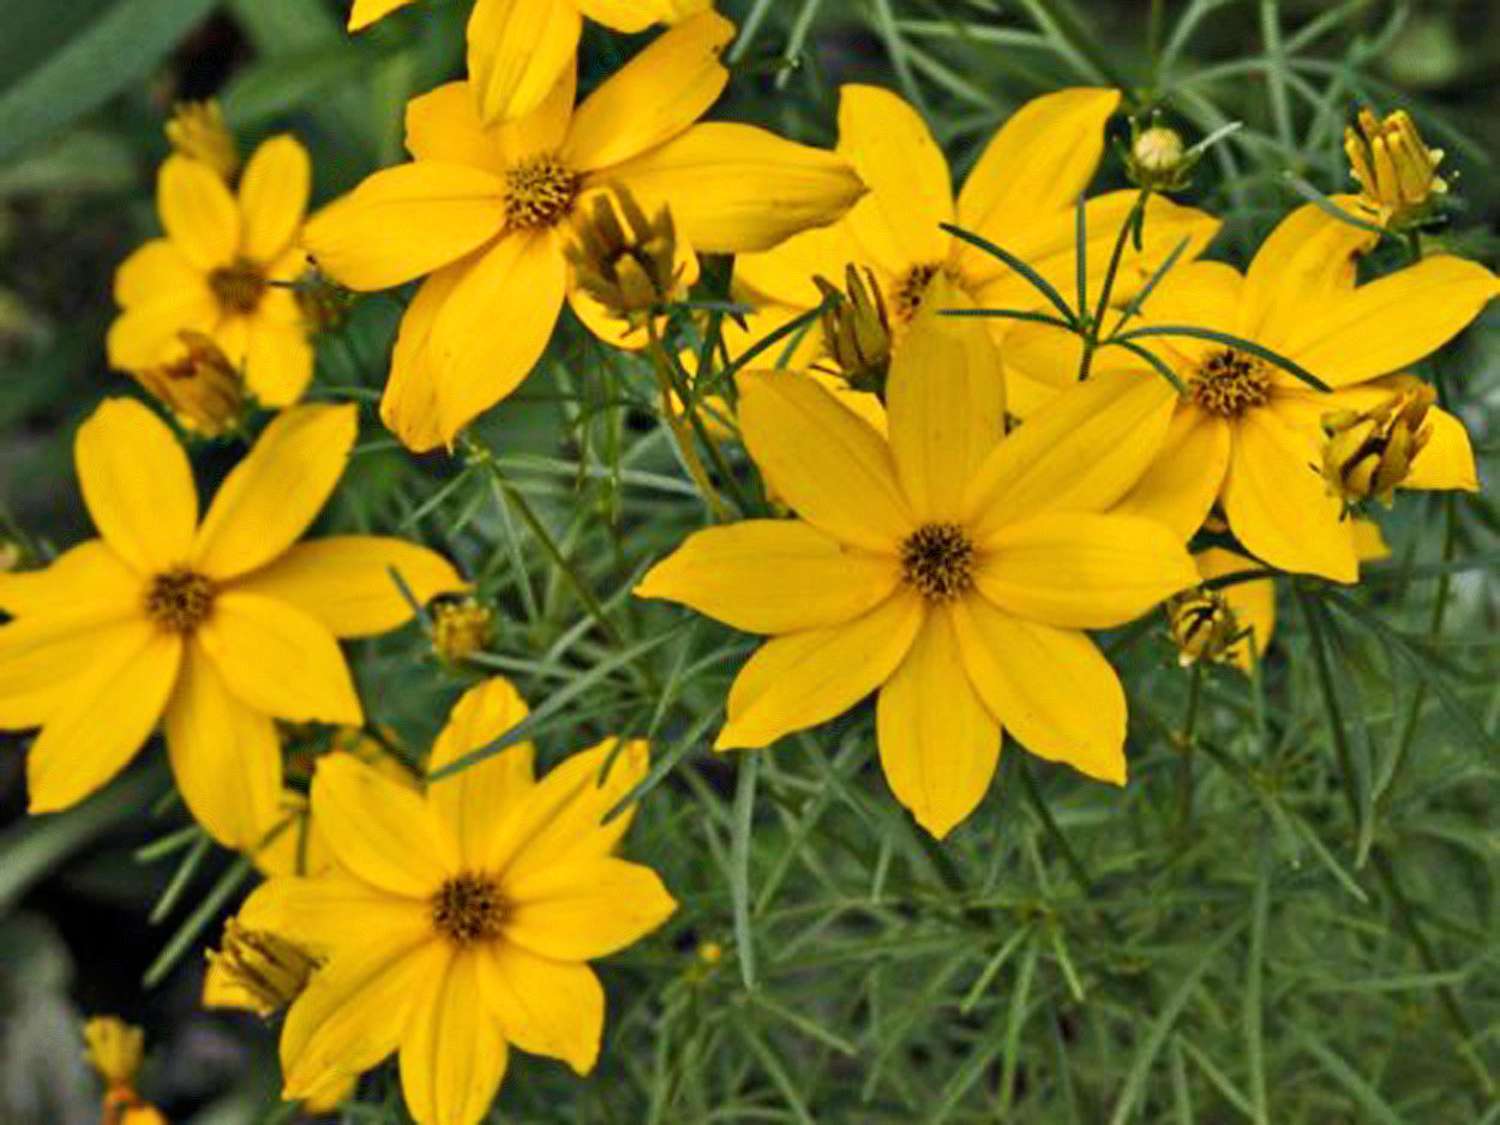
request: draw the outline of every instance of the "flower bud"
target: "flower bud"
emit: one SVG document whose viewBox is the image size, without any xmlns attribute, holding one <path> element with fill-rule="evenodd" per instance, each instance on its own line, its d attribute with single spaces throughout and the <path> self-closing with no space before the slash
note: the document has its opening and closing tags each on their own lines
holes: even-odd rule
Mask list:
<svg viewBox="0 0 1500 1125">
<path fill-rule="evenodd" d="M 233 918 L 226 921 L 220 949 L 207 951 L 208 969 L 205 975 L 202 1002 L 206 1007 L 250 1010 L 264 1018 L 287 1007 L 300 995 L 318 964 L 317 960 L 300 947 L 269 931 L 249 930 Z"/>
<path fill-rule="evenodd" d="M 827 303 L 821 322 L 826 350 L 843 378 L 855 389 L 879 394 L 883 392 L 890 365 L 892 336 L 890 321 L 880 288 L 873 274 L 851 264 L 846 267 L 845 288 L 840 290 L 822 277 L 813 278 Z"/>
<path fill-rule="evenodd" d="M 220 106 L 215 100 L 203 102 L 181 102 L 176 104 L 172 118 L 167 122 L 164 131 L 175 152 L 208 165 L 225 181 L 231 180 L 239 168 L 240 160 L 235 140 L 225 124 Z"/>
<path fill-rule="evenodd" d="M 353 303 L 354 294 L 317 268 L 315 264 L 310 265 L 291 287 L 307 332 L 314 334 L 333 331 L 343 324 Z"/>
<path fill-rule="evenodd" d="M 638 326 L 653 313 L 681 295 L 683 271 L 677 263 L 678 242 L 670 210 L 664 205 L 653 218 L 648 218 L 630 191 L 620 184 L 596 195 L 573 223 L 574 238 L 565 248 L 566 257 L 573 267 L 576 284 L 611 315 Z"/>
<path fill-rule="evenodd" d="M 131 1086 L 140 1068 L 143 1057 L 144 1034 L 141 1028 L 127 1024 L 113 1015 L 90 1018 L 84 1025 L 85 1058 L 109 1086 Z"/>
<path fill-rule="evenodd" d="M 1130 179 L 1139 187 L 1157 191 L 1176 191 L 1186 187 L 1193 169 L 1200 157 L 1187 149 L 1181 135 L 1172 128 L 1154 123 L 1142 130 L 1132 121 L 1132 135 L 1130 147 L 1125 153 L 1125 166 Z"/>
<path fill-rule="evenodd" d="M 1179 652 L 1179 664 L 1186 667 L 1198 662 L 1222 663 L 1232 659 L 1232 649 L 1241 631 L 1236 615 L 1223 594 L 1217 591 L 1200 588 L 1176 595 L 1166 603 L 1169 633 Z"/>
<path fill-rule="evenodd" d="M 493 610 L 471 598 L 438 602 L 432 609 L 432 643 L 434 651 L 444 663 L 452 665 L 460 664 L 473 653 L 483 651 L 493 638 Z"/>
<path fill-rule="evenodd" d="M 1401 109 L 1380 120 L 1367 107 L 1359 111 L 1356 125 L 1346 127 L 1344 147 L 1354 176 L 1361 188 L 1361 202 L 1376 215 L 1381 225 L 1401 227 L 1424 218 L 1435 196 L 1446 194 L 1448 186 L 1435 172 L 1444 155 L 1441 150 L 1427 148 L 1410 116 Z"/>
<path fill-rule="evenodd" d="M 1408 477 L 1414 460 L 1431 437 L 1431 427 L 1427 422 L 1427 412 L 1436 400 L 1432 387 L 1415 381 L 1381 405 L 1364 412 L 1345 410 L 1326 413 L 1321 420 L 1325 438 L 1321 470 L 1331 495 L 1339 496 L 1348 508 L 1372 498 L 1389 507 L 1396 489 Z"/>
<path fill-rule="evenodd" d="M 178 333 L 184 349 L 179 359 L 132 373 L 139 383 L 173 413 L 185 428 L 206 437 L 218 437 L 236 428 L 242 419 L 245 407 L 244 383 L 241 375 L 211 338 L 198 332 L 185 331 Z"/>
</svg>

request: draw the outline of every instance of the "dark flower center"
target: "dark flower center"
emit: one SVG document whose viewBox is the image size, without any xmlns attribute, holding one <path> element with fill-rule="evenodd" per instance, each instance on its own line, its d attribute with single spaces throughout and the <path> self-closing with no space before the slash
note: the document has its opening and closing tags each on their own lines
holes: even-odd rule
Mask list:
<svg viewBox="0 0 1500 1125">
<path fill-rule="evenodd" d="M 1268 365 L 1260 358 L 1229 348 L 1212 352 L 1202 361 L 1190 384 L 1190 393 L 1196 404 L 1207 412 L 1226 418 L 1238 418 L 1246 409 L 1267 405 L 1270 396 L 1271 380 Z"/>
<path fill-rule="evenodd" d="M 230 265 L 218 268 L 209 275 L 209 285 L 220 305 L 227 312 L 245 314 L 253 313 L 258 307 L 269 284 L 260 266 L 242 257 Z"/>
<path fill-rule="evenodd" d="M 438 934 L 461 946 L 494 939 L 499 936 L 506 912 L 506 905 L 497 882 L 490 877 L 471 873 L 463 873 L 446 881 L 431 899 L 432 923 Z"/>
<path fill-rule="evenodd" d="M 902 543 L 901 554 L 904 580 L 930 601 L 951 601 L 971 587 L 974 556 L 973 545 L 962 527 L 950 523 L 930 523 L 919 528 Z"/>
<path fill-rule="evenodd" d="M 554 226 L 569 213 L 578 194 L 582 177 L 566 165 L 554 154 L 539 154 L 507 169 L 505 206 L 507 225 L 513 228 L 532 229 Z"/>
<path fill-rule="evenodd" d="M 216 588 L 211 578 L 184 567 L 178 567 L 155 576 L 145 594 L 144 607 L 147 616 L 160 628 L 166 631 L 184 634 L 191 633 L 207 619 L 212 610 Z"/>
</svg>

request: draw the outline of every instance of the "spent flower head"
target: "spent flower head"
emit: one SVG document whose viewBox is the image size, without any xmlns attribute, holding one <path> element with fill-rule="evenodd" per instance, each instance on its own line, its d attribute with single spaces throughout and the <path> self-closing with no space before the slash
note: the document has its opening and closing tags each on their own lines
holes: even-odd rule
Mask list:
<svg viewBox="0 0 1500 1125">
<path fill-rule="evenodd" d="M 183 348 L 180 356 L 173 360 L 145 367 L 132 373 L 136 380 L 174 415 L 184 428 L 202 436 L 212 438 L 234 431 L 242 423 L 246 407 L 244 381 L 241 374 L 211 337 L 197 331 L 185 330 L 178 334 Z"/>
<path fill-rule="evenodd" d="M 872 272 L 850 263 L 846 268 L 844 289 L 839 289 L 820 275 L 813 278 L 826 302 L 821 322 L 825 350 L 834 363 L 837 372 L 853 389 L 883 395 L 890 364 L 892 337 L 892 328 L 880 287 Z"/>
<path fill-rule="evenodd" d="M 612 316 L 625 321 L 636 330 L 647 317 L 660 312 L 667 304 L 686 295 L 685 268 L 678 259 L 678 239 L 669 206 L 661 204 L 654 217 L 649 217 L 626 185 L 613 185 L 580 206 L 565 253 L 572 266 L 576 285 Z"/>
<path fill-rule="evenodd" d="M 1427 146 L 1408 112 L 1400 109 L 1380 119 L 1368 107 L 1360 109 L 1355 123 L 1345 128 L 1344 146 L 1354 176 L 1361 188 L 1359 202 L 1382 224 L 1399 230 L 1429 218 L 1436 201 L 1448 192 L 1448 184 L 1436 173 L 1445 153 Z"/>
<path fill-rule="evenodd" d="M 1414 380 L 1379 404 L 1365 410 L 1336 410 L 1323 414 L 1321 424 L 1325 437 L 1320 468 L 1330 493 L 1350 508 L 1372 499 L 1390 508 L 1396 490 L 1411 476 L 1414 461 L 1432 439 L 1433 426 L 1429 416 L 1436 401 L 1436 393 L 1430 385 Z"/>
</svg>

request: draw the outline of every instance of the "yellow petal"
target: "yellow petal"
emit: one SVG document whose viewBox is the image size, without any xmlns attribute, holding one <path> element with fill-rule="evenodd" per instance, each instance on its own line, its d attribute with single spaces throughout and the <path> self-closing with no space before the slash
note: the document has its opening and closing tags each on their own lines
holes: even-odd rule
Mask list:
<svg viewBox="0 0 1500 1125">
<path fill-rule="evenodd" d="M 299 325 L 285 325 L 266 322 L 264 318 L 256 318 L 251 324 L 247 340 L 245 371 L 247 386 L 261 405 L 269 407 L 289 406 L 299 400 L 312 378 L 314 367 L 314 351 L 305 329 Z"/>
<path fill-rule="evenodd" d="M 1431 407 L 1426 415 L 1430 433 L 1427 443 L 1413 460 L 1409 474 L 1399 487 L 1406 489 L 1479 491 L 1479 484 L 1472 445 L 1463 424 L 1457 417 L 1437 407 Z"/>
<path fill-rule="evenodd" d="M 177 788 L 194 816 L 220 844 L 239 850 L 252 850 L 275 819 L 282 789 L 281 744 L 270 716 L 246 705 L 231 693 L 217 669 L 196 643 L 191 643 L 166 712 L 164 728 Z"/>
<path fill-rule="evenodd" d="M 377 172 L 351 192 L 314 215 L 304 230 L 304 244 L 320 267 L 348 287 L 359 290 L 383 289 L 411 280 L 459 258 L 501 232 L 505 219 L 505 181 L 490 172 L 464 165 L 422 161 Z"/>
<path fill-rule="evenodd" d="M 1249 672 L 1253 654 L 1264 658 L 1273 634 L 1276 617 L 1275 583 L 1272 579 L 1264 578 L 1237 582 L 1218 590 L 1229 605 L 1241 630 L 1248 630 L 1250 635 L 1235 644 L 1230 651 L 1231 658 L 1238 667 Z M 1261 564 L 1237 552 L 1215 547 L 1196 554 L 1194 559 L 1201 576 L 1206 580 L 1259 569 Z"/>
<path fill-rule="evenodd" d="M 449 958 L 445 973 L 424 983 L 400 1046 L 400 1076 L 406 1106 L 416 1121 L 425 1125 L 469 1125 L 485 1116 L 499 1088 L 508 1061 L 507 1047 L 498 1022 L 490 1013 L 482 995 L 481 978 L 488 959 L 483 949 L 461 950 Z"/>
<path fill-rule="evenodd" d="M 106 350 L 109 364 L 112 368 L 125 371 L 136 371 L 175 359 L 182 349 L 180 333 L 190 331 L 212 334 L 220 318 L 218 306 L 202 275 L 197 275 L 187 288 L 166 291 L 164 296 L 138 303 L 121 313 L 111 324 L 106 339 Z"/>
<path fill-rule="evenodd" d="M 1001 739 L 1000 726 L 975 693 L 964 670 L 948 611 L 931 611 L 904 661 L 880 690 L 877 708 L 877 734 L 883 772 L 895 796 L 927 831 L 941 840 L 974 810 L 987 792 L 998 761 Z"/>
<path fill-rule="evenodd" d="M 270 931 L 321 955 L 376 935 L 387 935 L 404 944 L 413 945 L 432 935 L 431 904 L 425 899 L 398 896 L 338 872 L 314 878 L 274 877 L 256 888 L 241 906 L 236 918 L 246 929 Z"/>
<path fill-rule="evenodd" d="M 349 18 L 347 28 L 351 32 L 360 30 L 391 12 L 408 5 L 415 0 L 353 0 L 353 6 Z"/>
<path fill-rule="evenodd" d="M 740 376 L 739 420 L 747 448 L 771 488 L 810 523 L 844 543 L 880 553 L 894 554 L 903 538 L 915 527 L 915 519 L 896 479 L 894 463 L 886 443 L 873 429 L 836 401 L 822 386 L 800 374 L 748 371 Z"/>
<path fill-rule="evenodd" d="M 1379 524 L 1370 519 L 1356 518 L 1351 520 L 1351 529 L 1355 552 L 1361 563 L 1383 560 L 1390 557 L 1392 552 L 1384 538 Z"/>
<path fill-rule="evenodd" d="M 989 551 L 975 571 L 975 585 L 981 594 L 1010 616 L 1067 628 L 1109 628 L 1135 619 L 1177 591 L 1197 584 L 1198 575 L 1178 536 L 1161 524 L 1137 517 L 1078 513 L 1047 513 L 1005 527 L 991 539 Z"/>
<path fill-rule="evenodd" d="M 467 35 L 470 84 L 481 119 L 488 123 L 524 117 L 540 107 L 564 70 L 576 56 L 582 21 L 577 5 L 569 0 L 477 0 L 468 23 Z"/>
<path fill-rule="evenodd" d="M 229 473 L 213 501 L 193 545 L 193 563 L 214 578 L 224 579 L 247 573 L 275 559 L 297 539 L 321 509 L 342 473 L 357 431 L 357 409 L 352 405 L 318 405 L 300 406 L 283 412 L 268 426 L 247 456 Z"/>
<path fill-rule="evenodd" d="M 235 200 L 218 174 L 207 165 L 180 155 L 171 155 L 161 166 L 158 179 L 157 202 L 161 220 L 168 236 L 180 252 L 199 269 L 207 271 L 230 264 L 239 250 L 241 235 L 241 218 Z"/>
<path fill-rule="evenodd" d="M 244 850 L 259 872 L 268 878 L 279 876 L 323 876 L 334 870 L 333 855 L 312 821 L 307 794 L 288 788 L 283 788 L 271 819 L 257 826 L 251 846 Z"/>
<path fill-rule="evenodd" d="M 663 924 L 676 909 L 676 903 L 652 868 L 610 857 L 601 857 L 539 867 L 504 883 L 510 909 L 505 920 L 505 938 L 539 955 L 563 961 L 582 961 L 610 954 L 631 945 Z"/>
<path fill-rule="evenodd" d="M 106 399 L 80 427 L 75 440 L 75 462 L 85 502 L 102 538 L 124 562 L 145 575 L 185 562 L 190 552 L 197 518 L 197 496 L 188 459 L 168 426 L 141 402 L 129 399 Z"/>
<path fill-rule="evenodd" d="M 787 733 L 812 727 L 850 709 L 887 680 L 906 656 L 925 616 L 925 606 L 920 597 L 904 589 L 864 616 L 842 625 L 804 631 L 775 638 L 763 645 L 741 670 L 729 693 L 728 721 L 716 740 L 715 749 L 764 747 Z"/>
<path fill-rule="evenodd" d="M 1092 178 L 1102 154 L 1105 124 L 1118 106 L 1120 94 L 1114 89 L 1070 88 L 1032 99 L 1011 115 L 989 143 L 968 178 L 958 199 L 959 225 L 987 234 L 1024 229 L 1036 216 L 1071 209 Z"/>
<path fill-rule="evenodd" d="M 69 705 L 79 690 L 77 686 L 104 665 L 118 666 L 124 650 L 137 651 L 143 643 L 140 632 L 144 625 L 137 607 L 141 591 L 137 584 L 133 599 L 117 604 L 98 603 L 49 609 L 0 626 L 0 729 L 23 729 L 43 725 L 54 712 Z"/>
<path fill-rule="evenodd" d="M 1067 763 L 1092 778 L 1123 784 L 1127 773 L 1125 756 L 1126 704 L 1119 678 L 1088 637 L 1079 632 L 1013 618 L 976 596 L 959 601 L 952 614 L 965 668 L 983 703 L 1022 746 L 1040 758 Z"/>
<path fill-rule="evenodd" d="M 1048 510 L 1094 512 L 1106 510 L 1133 487 L 1156 456 L 1166 432 L 1177 395 L 1164 380 L 1128 373 L 1102 373 L 1061 393 L 1055 400 L 999 443 L 971 482 L 963 506 L 976 543 L 983 547 L 1002 527 Z"/>
<path fill-rule="evenodd" d="M 672 0 L 577 0 L 579 7 L 586 18 L 621 32 L 634 34 L 644 30 L 655 22 L 667 20 L 676 14 Z M 700 7 L 706 7 L 711 0 L 706 0 Z M 691 5 L 692 0 L 686 0 L 685 6 Z"/>
<path fill-rule="evenodd" d="M 117 268 L 114 281 L 115 301 L 124 308 L 146 303 L 175 292 L 203 289 L 205 275 L 168 238 L 151 239 L 136 250 Z"/>
<path fill-rule="evenodd" d="M 445 439 L 439 423 L 437 377 L 431 358 L 432 328 L 442 307 L 459 283 L 472 268 L 476 256 L 472 255 L 433 273 L 421 284 L 402 318 L 391 363 L 391 371 L 380 406 L 382 421 L 409 448 L 419 453 L 444 445 Z"/>
<path fill-rule="evenodd" d="M 337 638 L 371 636 L 393 630 L 411 619 L 412 610 L 391 572 L 398 574 L 420 606 L 440 594 L 461 592 L 467 586 L 445 558 L 424 547 L 393 538 L 370 536 L 337 536 L 295 544 L 272 563 L 237 580 L 232 588 L 288 602 L 318 621 Z"/>
<path fill-rule="evenodd" d="M 240 252 L 255 262 L 272 262 L 293 243 L 305 214 L 311 188 L 311 165 L 307 152 L 296 139 L 288 135 L 278 135 L 260 145 L 247 163 L 239 185 L 239 203 L 243 224 Z"/>
<path fill-rule="evenodd" d="M 284 601 L 232 589 L 217 595 L 210 618 L 199 628 L 197 636 L 225 679 L 231 692 L 246 704 L 280 718 L 293 721 L 359 724 L 364 718 L 346 663 L 332 635 L 314 618 Z"/>
<path fill-rule="evenodd" d="M 98 657 L 87 673 L 74 681 L 65 702 L 54 708 L 28 754 L 29 811 L 33 814 L 60 810 L 77 803 L 112 779 L 131 759 L 156 726 L 178 673 L 182 644 L 178 635 L 160 632 L 142 621 L 134 626 L 129 641 L 116 645 L 102 661 Z"/>
<path fill-rule="evenodd" d="M 1245 278 L 1233 267 L 1221 262 L 1200 261 L 1176 265 L 1147 298 L 1142 307 L 1144 322 L 1160 325 L 1187 325 L 1233 333 L 1238 328 L 1245 289 Z M 1220 345 L 1185 338 L 1168 337 L 1143 342 L 1146 347 L 1153 348 L 1162 342 L 1176 351 L 1192 356 Z"/>
<path fill-rule="evenodd" d="M 492 126 L 491 131 L 501 148 L 507 165 L 515 165 L 540 154 L 556 154 L 564 144 L 574 113 L 577 89 L 577 64 L 570 58 L 563 67 L 554 84 L 535 110 L 525 115 Z"/>
<path fill-rule="evenodd" d="M 460 867 L 460 856 L 456 842 L 421 796 L 350 755 L 336 754 L 320 758 L 314 777 L 312 791 L 313 814 L 341 866 L 349 875 L 393 895 L 426 900 Z"/>
<path fill-rule="evenodd" d="M 500 820 L 526 799 L 535 785 L 533 774 L 534 749 L 530 742 L 521 742 L 443 779 L 428 782 L 426 793 L 428 802 L 455 834 L 463 861 L 471 868 L 485 869 L 493 863 L 491 846 Z M 469 689 L 455 704 L 432 750 L 427 767 L 429 774 L 437 772 L 467 754 L 489 744 L 519 724 L 530 712 L 510 681 L 496 675 Z"/>
<path fill-rule="evenodd" d="M 475 417 L 511 393 L 531 371 L 545 349 L 563 305 L 566 286 L 566 263 L 551 231 L 505 236 L 460 279 L 435 316 L 426 356 L 436 387 L 439 429 L 445 442 L 451 442 Z"/>
<path fill-rule="evenodd" d="M 1220 493 L 1228 470 L 1231 445 L 1231 427 L 1227 422 L 1188 404 L 1177 407 L 1157 455 L 1132 489 L 1110 510 L 1116 513 L 1139 516 L 1158 521 L 1171 529 L 1184 542 L 1198 530 Z"/>
<path fill-rule="evenodd" d="M 588 171 L 606 169 L 640 155 L 682 134 L 715 102 L 728 80 L 728 72 L 718 58 L 735 33 L 734 25 L 711 10 L 687 20 L 667 31 L 602 83 L 577 109 L 561 156 L 570 165 Z"/>
<path fill-rule="evenodd" d="M 1448 255 L 1438 255 L 1352 290 L 1339 292 L 1298 310 L 1299 328 L 1289 333 L 1288 354 L 1331 386 L 1343 387 L 1395 372 L 1432 353 L 1465 328 L 1500 291 L 1500 281 L 1481 265 Z"/>
<path fill-rule="evenodd" d="M 866 189 L 844 159 L 827 151 L 790 142 L 756 127 L 715 121 L 695 125 L 675 139 L 632 160 L 609 169 L 606 178 L 628 186 L 649 212 L 667 203 L 680 231 L 700 252 L 731 253 L 765 250 L 806 228 L 828 224 L 841 217 Z"/>
<path fill-rule="evenodd" d="M 978 319 L 944 317 L 938 309 L 972 307 L 972 302 L 955 287 L 940 279 L 895 353 L 888 378 L 887 397 L 891 448 L 900 480 L 913 511 L 921 521 L 956 521 L 962 513 L 965 488 L 1004 435 L 1005 385 L 998 355 L 986 325 Z"/>
<path fill-rule="evenodd" d="M 896 558 L 848 548 L 809 525 L 795 520 L 749 520 L 695 532 L 676 552 L 650 570 L 635 589 L 636 596 L 672 600 L 747 632 L 776 634 L 843 623 L 872 609 L 890 594 L 901 577 Z"/>
<path fill-rule="evenodd" d="M 1340 500 L 1329 495 L 1317 467 L 1321 459 L 1316 435 L 1291 429 L 1272 408 L 1249 410 L 1235 426 L 1230 464 L 1223 492 L 1223 506 L 1232 531 L 1248 550 L 1272 565 L 1288 571 L 1316 573 L 1339 582 L 1356 582 L 1359 573 L 1348 528 L 1342 524 Z"/>
<path fill-rule="evenodd" d="M 91 539 L 71 547 L 44 569 L 0 573 L 0 609 L 14 617 L 23 617 L 44 613 L 55 614 L 66 607 L 98 606 L 112 617 L 111 609 L 133 616 L 137 613 L 142 590 L 142 580 L 100 539 Z"/>
<path fill-rule="evenodd" d="M 823 297 L 812 279 L 817 276 L 841 285 L 846 267 L 858 256 L 845 220 L 828 226 L 816 227 L 794 235 L 763 252 L 736 255 L 734 266 L 734 285 L 759 304 L 786 305 L 793 315 L 817 306 Z M 894 279 L 876 275 L 882 289 L 888 289 Z M 809 335 L 818 336 L 815 326 Z M 866 198 L 858 206 L 869 205 Z M 766 331 L 777 325 L 767 325 Z"/>
<path fill-rule="evenodd" d="M 605 1015 L 605 995 L 596 975 L 586 965 L 558 961 L 539 956 L 513 943 L 498 943 L 481 950 L 481 985 L 491 1011 L 504 1029 L 506 1039 L 528 1053 L 562 1059 L 579 1075 L 590 1073 L 597 1059 Z"/>
<path fill-rule="evenodd" d="M 504 155 L 497 134 L 481 123 L 467 81 L 453 81 L 411 99 L 407 104 L 405 114 L 405 145 L 414 160 L 469 166 L 485 170 L 498 177 L 503 177 L 506 170 Z"/>
</svg>

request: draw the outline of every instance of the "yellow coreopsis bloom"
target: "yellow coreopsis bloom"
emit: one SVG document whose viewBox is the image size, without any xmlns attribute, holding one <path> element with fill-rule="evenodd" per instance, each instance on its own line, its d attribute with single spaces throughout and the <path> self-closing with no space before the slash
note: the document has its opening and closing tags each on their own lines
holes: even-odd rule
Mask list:
<svg viewBox="0 0 1500 1125">
<path fill-rule="evenodd" d="M 310 191 L 310 161 L 302 145 L 290 136 L 277 136 L 260 145 L 246 167 L 234 193 L 213 166 L 181 154 L 168 157 L 158 174 L 157 205 L 165 236 L 146 242 L 117 269 L 114 296 L 122 310 L 106 337 L 110 365 L 131 373 L 177 362 L 185 352 L 182 333 L 199 333 L 211 339 L 244 375 L 249 389 L 266 406 L 283 406 L 299 400 L 313 372 L 313 352 L 304 319 L 290 285 L 302 274 L 306 262 L 298 241 Z"/>
<path fill-rule="evenodd" d="M 250 851 L 277 815 L 283 762 L 272 718 L 358 724 L 363 713 L 336 637 L 370 636 L 399 626 L 412 614 L 388 572 L 395 568 L 419 600 L 464 587 L 451 565 L 430 550 L 395 539 L 348 535 L 295 543 L 326 501 L 343 470 L 357 427 L 354 406 L 303 406 L 281 414 L 224 482 L 202 521 L 189 461 L 168 426 L 138 401 L 112 398 L 79 428 L 74 451 L 84 500 L 101 535 L 66 552 L 44 571 L 0 575 L 0 607 L 15 619 L 0 628 L 0 729 L 41 728 L 27 758 L 31 812 L 55 811 L 77 803 L 118 773 L 162 719 L 176 782 L 191 812 L 217 840 Z"/>
<path fill-rule="evenodd" d="M 1125 781 L 1125 700 L 1117 675 L 1082 630 L 1121 625 L 1197 579 L 1179 539 L 1151 520 L 1105 514 L 1148 465 L 1165 431 L 1171 406 L 1138 380 L 1105 376 L 1081 384 L 1006 436 L 1002 374 L 989 332 L 976 321 L 942 319 L 933 308 L 920 315 L 894 356 L 888 382 L 888 439 L 802 374 L 755 372 L 742 377 L 739 420 L 746 445 L 768 484 L 801 518 L 751 521 L 700 531 L 645 576 L 635 593 L 680 602 L 740 629 L 771 636 L 736 678 L 716 748 L 759 747 L 838 715 L 878 688 L 877 733 L 882 766 L 894 793 L 924 827 L 940 838 L 968 815 L 984 795 L 998 761 L 1002 724 L 1029 751 L 1116 784 Z"/>
<path fill-rule="evenodd" d="M 647 744 L 611 739 L 565 760 L 539 781 L 533 778 L 533 747 L 521 743 L 449 777 L 429 781 L 424 797 L 344 754 L 321 760 L 311 789 L 314 813 L 333 853 L 334 870 L 320 879 L 274 878 L 254 893 L 239 913 L 240 924 L 277 933 L 327 960 L 289 1010 L 280 1044 L 287 1098 L 299 1099 L 335 1079 L 365 1071 L 399 1048 L 401 1081 L 408 1108 L 420 1125 L 470 1125 L 486 1113 L 503 1078 L 510 1046 L 564 1060 L 580 1074 L 591 1070 L 601 1044 L 604 992 L 587 962 L 630 945 L 662 923 L 676 907 L 654 871 L 611 855 L 633 819 L 631 809 L 604 824 L 604 816 L 646 775 Z M 463 695 L 433 749 L 428 770 L 434 773 L 511 729 L 526 716 L 526 707 L 509 683 L 496 677 Z"/>
<path fill-rule="evenodd" d="M 607 80 L 574 111 L 575 76 L 571 65 L 537 112 L 504 128 L 483 128 L 461 82 L 415 99 L 407 109 L 407 145 L 415 161 L 376 173 L 309 223 L 306 243 L 322 268 L 351 289 L 378 290 L 429 274 L 403 317 L 381 415 L 407 446 L 422 451 L 450 442 L 475 416 L 514 390 L 543 352 L 565 299 L 578 293 L 566 259 L 570 220 L 596 190 L 617 182 L 629 189 L 648 213 L 669 204 L 677 233 L 698 250 L 721 253 L 766 248 L 793 233 L 838 218 L 864 189 L 851 168 L 836 155 L 780 139 L 761 129 L 730 123 L 693 124 L 717 97 L 728 77 L 718 55 L 734 32 L 731 23 L 709 12 L 673 27 Z"/>
<path fill-rule="evenodd" d="M 1322 477 L 1325 415 L 1342 411 L 1363 414 L 1398 397 L 1409 383 L 1391 376 L 1433 352 L 1462 330 L 1500 290 L 1498 280 L 1483 266 L 1448 255 L 1436 255 L 1363 285 L 1356 284 L 1354 255 L 1375 236 L 1308 205 L 1292 213 L 1268 236 L 1245 274 L 1222 262 L 1197 262 L 1175 268 L 1145 302 L 1142 325 L 1214 330 L 1248 340 L 1300 365 L 1333 389 L 1321 393 L 1270 362 L 1214 341 L 1178 336 L 1138 338 L 1175 372 L 1186 388 L 1157 461 L 1123 503 L 1124 510 L 1162 519 L 1186 538 L 1200 526 L 1217 499 L 1239 543 L 1274 567 L 1351 582 L 1357 578 L 1357 543 L 1343 502 Z M 1424 415 L 1425 440 L 1400 488 L 1476 490 L 1477 476 L 1468 438 L 1459 420 L 1434 405 Z M 1008 363 L 1044 374 L 1049 369 L 1067 379 L 1077 370 L 1078 339 L 1047 326 L 1021 325 L 1009 336 Z M 1166 382 L 1144 362 L 1116 347 L 1101 351 L 1096 369 L 1133 370 L 1170 396 Z"/>
<path fill-rule="evenodd" d="M 1035 98 L 1016 111 L 990 140 L 955 200 L 947 161 L 918 113 L 897 95 L 873 86 L 845 85 L 840 91 L 838 152 L 852 163 L 870 190 L 838 223 L 794 237 L 769 252 L 737 256 L 734 276 L 737 290 L 778 319 L 816 307 L 822 299 L 815 277 L 838 283 L 851 263 L 875 278 L 897 330 L 912 320 L 934 278 L 945 275 L 978 306 L 1026 311 L 1049 307 L 1041 294 L 1000 260 L 939 228 L 949 222 L 983 237 L 1025 261 L 1072 302 L 1076 291 L 1076 201 L 1094 177 L 1104 146 L 1104 126 L 1119 104 L 1119 91 L 1088 88 L 1069 89 Z M 1142 251 L 1126 246 L 1113 293 L 1122 300 L 1138 290 L 1183 237 L 1189 240 L 1182 260 L 1191 260 L 1206 247 L 1221 225 L 1214 217 L 1154 195 L 1146 212 Z M 1088 276 L 1092 300 L 1096 300 L 1116 237 L 1138 196 L 1133 190 L 1094 196 L 1086 205 Z M 1007 370 L 1010 410 L 1024 418 L 1051 391 Z M 998 319 L 988 322 L 997 340 L 1003 340 L 1015 321 Z"/>
</svg>

